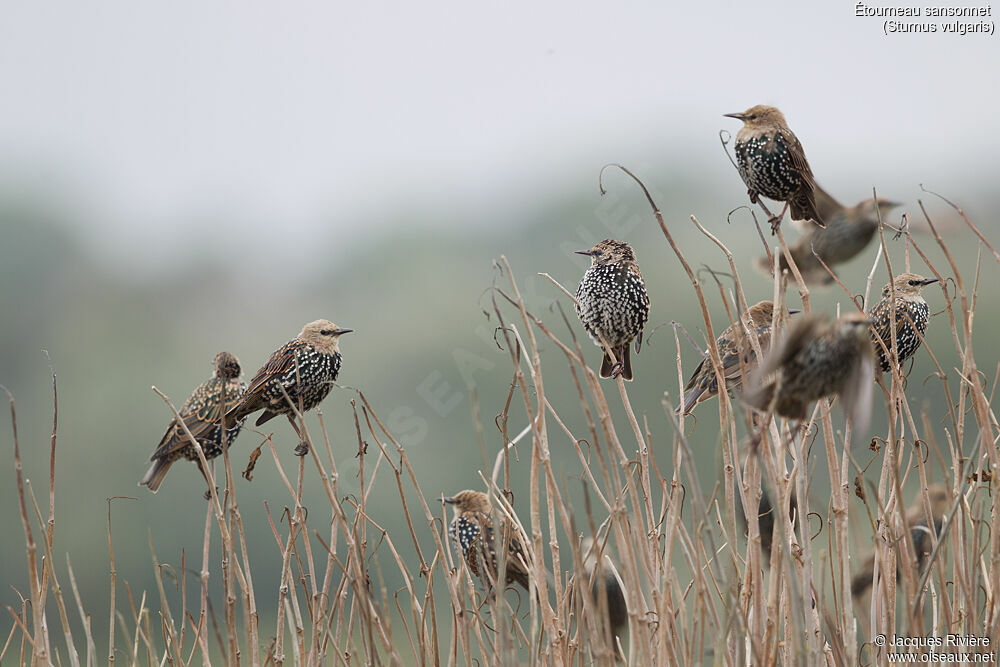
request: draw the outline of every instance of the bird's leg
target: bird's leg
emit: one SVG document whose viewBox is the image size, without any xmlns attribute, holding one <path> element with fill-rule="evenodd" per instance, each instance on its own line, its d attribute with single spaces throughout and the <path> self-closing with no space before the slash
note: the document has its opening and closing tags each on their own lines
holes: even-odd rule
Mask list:
<svg viewBox="0 0 1000 667">
<path fill-rule="evenodd" d="M 211 500 L 212 496 L 212 483 L 206 470 L 202 465 L 200 460 L 196 460 L 197 465 L 199 470 L 203 476 L 208 487 L 209 487 L 204 494 L 205 501 Z M 218 488 L 219 487 L 215 486 L 216 493 L 218 493 Z"/>
<path fill-rule="evenodd" d="M 772 231 L 772 235 L 775 233 L 789 206 L 788 202 L 785 203 L 779 214 L 775 216 L 771 216 L 769 219 L 769 223 L 771 224 Z M 766 207 L 764 211 L 767 211 Z"/>
<path fill-rule="evenodd" d="M 759 201 L 759 196 L 757 192 L 751 188 L 748 188 L 747 193 L 749 197 L 752 204 L 757 204 Z"/>
<path fill-rule="evenodd" d="M 289 422 L 299 439 L 299 443 L 294 450 L 296 456 L 306 456 L 310 451 L 308 442 L 306 441 L 295 422 L 293 417 L 290 413 L 287 416 Z"/>
</svg>

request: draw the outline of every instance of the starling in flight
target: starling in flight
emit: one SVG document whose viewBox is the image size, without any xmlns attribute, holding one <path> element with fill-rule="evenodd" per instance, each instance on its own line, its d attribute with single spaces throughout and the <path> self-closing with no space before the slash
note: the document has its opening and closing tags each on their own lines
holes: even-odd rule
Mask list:
<svg viewBox="0 0 1000 667">
<path fill-rule="evenodd" d="M 851 312 L 831 321 L 819 315 L 806 315 L 788 327 L 787 333 L 778 345 L 772 349 L 759 369 L 754 383 L 765 383 L 747 395 L 746 401 L 756 409 L 767 410 L 773 403 L 775 412 L 781 416 L 799 421 L 805 420 L 810 403 L 824 397 L 838 394 L 855 424 L 865 423 L 869 412 L 874 368 L 874 355 L 869 336 L 869 320 L 863 313 Z"/>
</svg>

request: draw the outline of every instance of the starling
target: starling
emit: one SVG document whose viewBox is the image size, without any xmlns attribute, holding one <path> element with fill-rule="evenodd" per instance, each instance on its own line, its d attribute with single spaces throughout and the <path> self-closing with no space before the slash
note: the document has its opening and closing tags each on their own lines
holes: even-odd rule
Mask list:
<svg viewBox="0 0 1000 667">
<path fill-rule="evenodd" d="M 608 239 L 599 243 L 589 250 L 576 253 L 592 257 L 592 263 L 583 276 L 576 293 L 578 314 L 585 328 L 594 342 L 603 349 L 605 344 L 612 349 L 617 360 L 617 365 L 605 351 L 600 372 L 602 378 L 622 376 L 626 380 L 633 380 L 629 345 L 635 340 L 637 354 L 641 346 L 643 328 L 649 315 L 649 300 L 643 279 L 636 263 L 633 249 L 625 242 Z"/>
<path fill-rule="evenodd" d="M 581 547 L 584 556 L 583 563 L 585 578 L 583 583 L 592 582 L 591 594 L 599 610 L 607 610 L 606 622 L 612 641 L 612 646 L 616 647 L 615 638 L 623 639 L 628 619 L 628 612 L 625 598 L 618 579 L 615 575 L 610 558 L 605 552 L 599 565 L 595 543 L 593 537 L 588 537 L 583 540 Z"/>
<path fill-rule="evenodd" d="M 786 418 L 802 421 L 806 418 L 808 406 L 812 401 L 835 394 L 839 395 L 855 424 L 865 423 L 870 404 L 874 357 L 868 333 L 869 320 L 863 313 L 851 312 L 831 322 L 822 316 L 808 315 L 796 321 L 778 346 L 770 352 L 756 375 L 756 383 L 766 382 L 746 396 L 747 402 L 755 408 L 766 410 L 773 404 L 776 413 Z"/>
<path fill-rule="evenodd" d="M 241 401 L 227 413 L 226 418 L 240 420 L 257 410 L 265 410 L 254 424 L 259 426 L 279 415 L 285 414 L 298 435 L 294 420 L 294 411 L 287 401 L 289 397 L 296 409 L 300 409 L 303 413 L 316 407 L 329 393 L 341 367 L 342 356 L 339 350 L 339 337 L 353 330 L 341 328 L 327 320 L 316 320 L 305 325 L 299 335 L 274 352 L 266 363 L 257 371 Z M 296 450 L 301 456 L 309 451 L 304 440 Z"/>
<path fill-rule="evenodd" d="M 870 334 L 881 372 L 889 372 L 890 362 L 886 351 L 895 347 L 898 360 L 900 364 L 911 357 L 919 347 L 929 321 L 929 307 L 920 293 L 923 287 L 938 281 L 938 278 L 927 278 L 911 273 L 902 273 L 883 288 L 881 300 L 870 309 L 869 316 L 872 321 Z M 895 318 L 896 346 L 891 344 L 892 294 L 894 288 L 895 294 Z"/>
<path fill-rule="evenodd" d="M 744 368 L 747 376 L 756 365 L 757 359 L 750 338 L 746 335 L 747 323 L 752 323 L 762 352 L 766 354 L 770 342 L 772 317 L 774 307 L 772 301 L 761 301 L 748 309 L 742 320 L 731 325 L 718 336 L 716 343 L 722 367 L 721 371 L 728 391 L 734 391 L 743 385 Z M 685 415 L 690 414 L 696 405 L 718 395 L 719 389 L 714 368 L 707 355 L 695 370 L 685 388 L 685 394 L 682 410 Z"/>
<path fill-rule="evenodd" d="M 780 533 L 775 534 L 776 516 L 769 494 L 762 486 L 758 509 L 758 521 L 760 537 L 760 544 L 765 563 L 770 563 L 771 549 L 775 537 L 781 539 Z M 789 515 L 793 528 L 797 525 L 798 512 L 796 491 L 793 485 L 790 494 L 788 507 Z M 748 529 L 739 494 L 737 491 L 737 517 L 743 527 L 745 534 Z"/>
<path fill-rule="evenodd" d="M 241 368 L 238 360 L 233 354 L 224 351 L 217 354 L 213 360 L 214 368 L 213 376 L 194 390 L 178 412 L 184 423 L 200 444 L 206 459 L 211 460 L 223 453 L 221 418 L 226 411 L 222 405 L 231 406 L 237 402 L 246 390 L 246 384 L 239 379 Z M 208 482 L 207 472 L 203 469 L 195 449 L 176 416 L 171 422 L 151 458 L 153 464 L 139 484 L 146 485 L 153 493 L 157 491 L 172 464 L 181 457 L 198 463 L 199 469 Z M 228 447 L 238 435 L 245 421 L 245 417 L 226 428 L 225 439 Z"/>
<path fill-rule="evenodd" d="M 752 203 L 758 203 L 760 195 L 784 203 L 781 212 L 770 220 L 772 231 L 776 230 L 786 210 L 790 209 L 792 220 L 811 220 L 821 227 L 825 226 L 823 219 L 817 210 L 814 190 L 815 182 L 801 143 L 788 126 L 782 113 L 777 108 L 758 104 L 741 113 L 723 114 L 741 120 L 744 124 L 736 136 L 735 149 L 738 170 L 746 185 Z"/>
<path fill-rule="evenodd" d="M 833 279 L 813 253 L 817 255 L 830 267 L 849 261 L 861 252 L 869 243 L 877 232 L 879 218 L 885 221 L 891 209 L 900 205 L 885 199 L 868 199 L 850 208 L 844 207 L 816 184 L 815 190 L 817 210 L 825 222 L 826 229 L 817 228 L 811 225 L 807 233 L 789 247 L 789 251 L 805 282 L 810 285 L 824 285 L 832 283 Z M 767 257 L 762 257 L 757 260 L 758 267 L 768 273 L 769 267 Z M 786 258 L 782 254 L 777 257 L 780 270 L 788 268 Z"/>
<path fill-rule="evenodd" d="M 441 501 L 454 505 L 454 518 L 448 529 L 450 538 L 462 549 L 463 557 L 471 572 L 480 578 L 489 592 L 493 590 L 494 582 L 498 581 L 498 557 L 495 544 L 496 538 L 489 497 L 480 491 L 464 490 L 450 497 L 443 497 Z M 527 539 L 516 526 L 502 518 L 500 538 L 506 540 L 505 573 L 505 586 L 513 582 L 519 584 L 526 590 L 530 590 L 529 583 L 528 555 L 523 546 Z"/>
<path fill-rule="evenodd" d="M 933 545 L 921 495 L 907 510 L 906 515 L 911 537 L 918 574 L 921 574 L 927 559 L 933 549 Z M 940 484 L 932 484 L 927 487 L 927 496 L 930 504 L 934 535 L 940 536 L 944 518 L 948 511 L 952 501 L 948 490 Z M 852 579 L 851 591 L 855 597 L 862 595 L 870 588 L 873 582 L 873 573 L 876 555 L 872 553 L 865 558 L 863 564 Z M 898 582 L 902 573 L 897 563 L 896 577 Z M 900 539 L 896 544 L 902 543 Z"/>
</svg>

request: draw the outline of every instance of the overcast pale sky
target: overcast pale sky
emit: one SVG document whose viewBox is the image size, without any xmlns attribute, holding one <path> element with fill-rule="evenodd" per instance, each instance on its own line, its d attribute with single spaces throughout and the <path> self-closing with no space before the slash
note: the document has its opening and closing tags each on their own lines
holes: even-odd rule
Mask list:
<svg viewBox="0 0 1000 667">
<path fill-rule="evenodd" d="M 216 233 L 239 231 L 267 239 L 263 226 L 280 224 L 287 238 L 300 238 L 332 224 L 375 230 L 383 212 L 412 207 L 429 216 L 455 202 L 493 209 L 546 188 L 595 190 L 596 171 L 606 161 L 690 163 L 709 179 L 735 179 L 718 148 L 717 131 L 739 126 L 720 114 L 767 102 L 781 107 L 804 144 L 820 182 L 864 193 L 874 184 L 913 193 L 921 181 L 955 195 L 997 180 L 998 38 L 984 35 L 884 35 L 882 18 L 856 18 L 854 2 L 702 3 L 629 2 L 513 3 L 261 2 L 91 0 L 84 2 L 5 2 L 0 23 L 0 76 L 5 94 L 0 111 L 0 191 L 29 187 L 66 197 L 98 238 L 113 237 L 133 247 L 166 243 L 216 222 Z"/>
</svg>

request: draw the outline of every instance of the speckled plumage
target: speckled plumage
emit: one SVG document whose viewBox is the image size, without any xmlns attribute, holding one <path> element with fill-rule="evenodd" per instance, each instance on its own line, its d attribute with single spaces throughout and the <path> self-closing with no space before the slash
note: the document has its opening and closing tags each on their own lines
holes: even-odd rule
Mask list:
<svg viewBox="0 0 1000 667">
<path fill-rule="evenodd" d="M 279 415 L 294 415 L 285 396 L 286 392 L 297 408 L 304 412 L 313 409 L 328 395 L 339 373 L 342 361 L 338 343 L 339 336 L 352 330 L 339 328 L 329 320 L 317 320 L 306 325 L 297 337 L 276 350 L 254 376 L 241 402 L 227 414 L 227 419 L 241 419 L 258 410 L 265 410 L 255 423 L 258 426 Z"/>
<path fill-rule="evenodd" d="M 605 352 L 600 373 L 601 378 L 616 376 L 618 370 L 625 381 L 633 379 L 630 351 L 630 345 L 635 339 L 637 354 L 641 345 L 643 328 L 649 316 L 649 300 L 643 279 L 635 260 L 633 249 L 625 242 L 606 239 L 587 251 L 577 252 L 591 257 L 592 263 L 583 276 L 576 293 L 578 316 L 593 341 L 603 349 L 602 338 L 615 354 L 617 366 Z"/>
<path fill-rule="evenodd" d="M 823 226 L 823 220 L 816 208 L 814 189 L 815 182 L 801 143 L 788 126 L 782 113 L 774 107 L 757 105 L 743 112 L 724 115 L 741 120 L 744 124 L 736 136 L 735 149 L 737 166 L 753 203 L 757 202 L 760 195 L 784 203 L 789 209 L 793 220 L 812 219 L 818 226 Z M 784 213 L 784 207 L 781 213 L 771 220 L 772 228 L 776 229 Z"/>
<path fill-rule="evenodd" d="M 922 338 L 928 326 L 930 313 L 928 305 L 920 293 L 924 286 L 938 281 L 936 278 L 926 279 L 914 273 L 904 273 L 895 277 L 893 283 L 885 286 L 882 291 L 882 299 L 870 309 L 869 316 L 872 321 L 871 330 L 871 340 L 878 360 L 880 372 L 888 372 L 891 368 L 890 361 L 885 350 L 893 350 L 891 325 L 892 317 L 892 291 L 895 287 L 895 313 L 896 353 L 900 364 L 910 358 L 920 346 Z"/>
<path fill-rule="evenodd" d="M 609 631 L 612 649 L 618 658 L 614 638 L 619 638 L 623 643 L 628 621 L 628 612 L 625 597 L 618 580 L 614 573 L 610 557 L 606 551 L 599 562 L 595 542 L 591 536 L 583 540 L 581 547 L 583 555 L 583 573 L 586 578 L 583 583 L 592 582 L 591 593 L 598 610 L 606 609 L 606 626 Z"/>
<path fill-rule="evenodd" d="M 933 542 L 923 502 L 923 493 L 921 493 L 906 511 L 906 523 L 910 528 L 910 534 L 918 577 L 919 576 L 933 548 Z M 934 534 L 940 537 L 944 519 L 952 505 L 952 498 L 948 490 L 942 484 L 932 484 L 927 487 L 926 494 L 930 507 Z M 875 561 L 875 554 L 871 553 L 861 560 L 862 564 L 852 578 L 851 591 L 855 597 L 863 595 L 872 586 Z M 898 562 L 901 553 L 897 552 L 897 564 L 896 577 L 898 582 L 901 576 L 901 569 Z M 904 541 L 901 539 L 892 541 L 894 548 L 898 548 Z"/>
<path fill-rule="evenodd" d="M 454 518 L 448 529 L 449 535 L 455 544 L 461 548 L 464 560 L 472 573 L 482 581 L 487 590 L 492 590 L 494 582 L 500 580 L 497 575 L 499 563 L 495 542 L 498 536 L 493 524 L 492 511 L 488 496 L 478 491 L 464 490 L 451 497 L 442 498 L 443 502 L 454 505 Z M 516 583 L 529 590 L 528 556 L 523 546 L 525 536 L 512 524 L 504 520 L 499 529 L 499 539 L 506 539 L 505 573 L 504 585 Z"/>
<path fill-rule="evenodd" d="M 178 412 L 184 423 L 198 441 L 207 460 L 214 459 L 223 453 L 223 439 L 220 424 L 225 409 L 234 405 L 246 391 L 246 384 L 240 380 L 241 370 L 238 359 L 229 352 L 221 352 L 213 359 L 214 369 L 212 378 L 198 386 L 185 402 Z M 180 421 L 175 417 L 171 422 L 151 458 L 153 464 L 140 482 L 156 493 L 172 463 L 182 458 L 200 463 L 195 449 L 188 438 Z M 245 423 L 245 418 L 227 427 L 225 437 L 227 446 L 231 445 Z"/>
<path fill-rule="evenodd" d="M 716 343 L 721 363 L 721 370 L 728 391 L 735 391 L 742 386 L 744 377 L 749 377 L 752 371 L 757 365 L 757 357 L 747 332 L 747 324 L 754 328 L 762 353 L 766 354 L 770 344 L 773 303 L 769 301 L 761 301 L 748 309 L 741 321 L 730 325 L 718 336 Z M 707 355 L 694 371 L 685 387 L 684 401 L 681 409 L 685 415 L 690 413 L 698 403 L 708 400 L 718 395 L 719 389 L 714 367 Z"/>
<path fill-rule="evenodd" d="M 870 243 L 877 231 L 880 214 L 883 223 L 887 222 L 890 210 L 900 205 L 880 197 L 877 201 L 870 198 L 852 207 L 844 207 L 816 184 L 815 189 L 816 206 L 826 225 L 825 230 L 809 223 L 805 235 L 790 245 L 789 251 L 805 282 L 811 285 L 824 285 L 832 283 L 833 279 L 813 253 L 817 254 L 831 269 L 854 258 Z M 757 260 L 758 267 L 767 272 L 769 268 L 767 257 L 762 257 Z M 777 257 L 781 271 L 787 268 L 787 261 L 782 253 Z"/>
<path fill-rule="evenodd" d="M 747 402 L 757 409 L 766 410 L 773 402 L 775 412 L 784 417 L 801 421 L 806 418 L 809 405 L 815 400 L 836 394 L 843 402 L 846 410 L 856 425 L 865 423 L 870 409 L 874 356 L 868 333 L 869 319 L 860 313 L 851 312 L 831 322 L 822 316 L 812 315 L 803 316 L 790 326 L 780 344 L 770 352 L 756 374 L 753 383 L 759 387 L 746 395 Z"/>
</svg>

